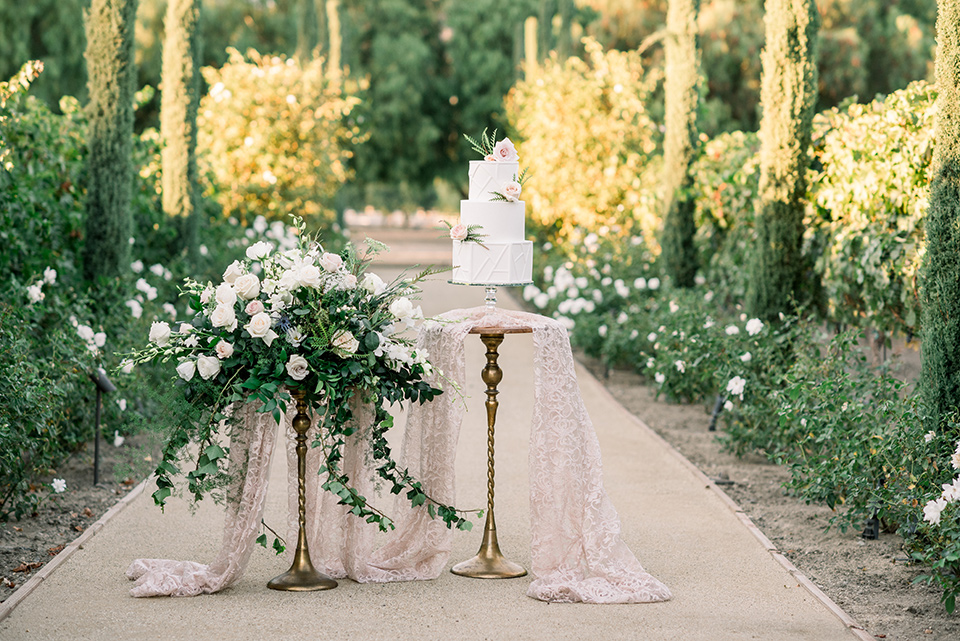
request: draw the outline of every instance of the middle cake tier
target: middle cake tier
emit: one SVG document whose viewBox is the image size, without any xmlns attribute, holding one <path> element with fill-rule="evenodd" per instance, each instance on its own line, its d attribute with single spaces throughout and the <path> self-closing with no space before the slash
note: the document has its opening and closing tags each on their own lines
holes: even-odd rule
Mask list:
<svg viewBox="0 0 960 641">
<path fill-rule="evenodd" d="M 460 222 L 466 226 L 477 225 L 481 227 L 479 234 L 486 236 L 480 242 L 488 240 L 492 242 L 521 242 L 525 240 L 525 203 L 521 201 L 513 202 L 497 202 L 461 200 L 460 205 Z"/>
</svg>

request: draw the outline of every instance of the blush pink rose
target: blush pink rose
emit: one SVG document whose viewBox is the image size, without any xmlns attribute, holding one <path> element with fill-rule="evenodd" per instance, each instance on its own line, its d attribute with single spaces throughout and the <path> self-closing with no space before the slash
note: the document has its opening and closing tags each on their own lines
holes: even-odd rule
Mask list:
<svg viewBox="0 0 960 641">
<path fill-rule="evenodd" d="M 248 303 L 245 309 L 246 313 L 252 316 L 260 313 L 264 311 L 264 307 L 263 303 L 259 300 L 253 300 Z"/>
<path fill-rule="evenodd" d="M 465 240 L 468 234 L 468 230 L 466 225 L 459 223 L 451 228 L 450 233 L 450 238 L 454 240 L 461 241 Z"/>
<path fill-rule="evenodd" d="M 493 162 L 497 161 L 497 157 L 492 154 L 489 154 L 485 156 L 484 160 L 488 162 Z"/>
<path fill-rule="evenodd" d="M 342 259 L 339 255 L 327 252 L 326 252 L 321 255 L 319 261 L 324 270 L 331 272 L 335 272 L 341 267 L 343 263 Z"/>
<path fill-rule="evenodd" d="M 518 161 L 518 156 L 514 145 L 509 138 L 505 138 L 497 143 L 494 148 L 493 154 L 498 161 Z"/>
<path fill-rule="evenodd" d="M 504 185 L 503 190 L 503 195 L 510 201 L 517 201 L 521 194 L 522 189 L 520 184 L 514 180 Z"/>
</svg>

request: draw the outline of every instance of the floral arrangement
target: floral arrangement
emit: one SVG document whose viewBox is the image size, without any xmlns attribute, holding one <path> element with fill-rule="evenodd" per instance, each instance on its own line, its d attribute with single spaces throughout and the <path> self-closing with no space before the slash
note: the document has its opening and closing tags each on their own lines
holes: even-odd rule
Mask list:
<svg viewBox="0 0 960 641">
<path fill-rule="evenodd" d="M 246 249 L 246 258 L 229 264 L 219 285 L 187 280 L 183 291 L 194 314 L 191 321 L 172 328 L 167 322 L 154 322 L 149 333 L 150 346 L 128 355 L 128 362 L 175 361 L 176 380 L 190 409 L 175 420 L 156 470 L 157 488 L 152 497 L 161 508 L 173 489 L 185 447 L 192 442 L 199 446 L 193 470 L 187 473 L 189 491 L 199 501 L 205 493 L 218 491 L 228 480 L 224 447 L 217 441 L 223 427 L 230 422 L 231 406 L 240 403 L 259 403 L 258 412 L 270 412 L 279 423 L 290 396 L 287 390 L 302 389 L 309 405 L 319 416 L 319 431 L 313 446 L 323 448 L 324 464 L 318 472 L 327 476 L 322 488 L 335 493 L 353 513 L 385 530 L 394 526 L 392 520 L 357 492 L 339 469 L 346 437 L 353 433 L 349 400 L 358 394 L 373 407 L 374 421 L 364 433 L 374 457 L 376 473 L 396 495 L 404 491 L 413 506 L 427 504 L 432 517 L 439 515 L 450 528 L 470 529 L 471 523 L 452 507 L 436 503 L 425 494 L 419 482 L 393 460 L 385 434 L 393 422 L 384 402 L 428 402 L 443 392 L 423 379 L 433 372 L 427 356 L 400 334 L 424 317 L 411 300 L 419 291 L 417 283 L 434 272 L 427 270 L 414 277 L 388 283 L 364 268 L 384 246 L 371 240 L 362 258 L 350 244 L 339 254 L 325 252 L 318 241 L 306 234 L 303 220 L 296 219 L 299 247 L 275 251 L 271 242 L 258 241 Z"/>
</svg>

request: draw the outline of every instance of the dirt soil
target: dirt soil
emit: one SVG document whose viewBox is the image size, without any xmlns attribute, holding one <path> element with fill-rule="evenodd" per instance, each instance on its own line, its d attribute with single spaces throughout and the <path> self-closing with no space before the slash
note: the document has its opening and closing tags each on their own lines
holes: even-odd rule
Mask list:
<svg viewBox="0 0 960 641">
<path fill-rule="evenodd" d="M 101 442 L 99 473 L 99 485 L 93 485 L 93 442 L 83 451 L 74 455 L 44 481 L 48 484 L 37 488 L 39 495 L 50 496 L 41 503 L 36 514 L 7 522 L 0 521 L 0 602 L 6 600 L 16 589 L 24 584 L 68 544 L 75 539 L 149 474 L 158 450 L 156 435 L 147 434 L 125 439 L 121 447 L 114 447 L 112 439 Z M 66 480 L 66 490 L 59 494 L 51 494 L 49 484 L 54 477 Z"/>
<path fill-rule="evenodd" d="M 758 456 L 739 458 L 722 450 L 715 433 L 708 431 L 712 407 L 673 404 L 655 398 L 655 389 L 644 384 L 640 377 L 628 372 L 613 371 L 605 378 L 602 369 L 585 359 L 581 359 L 605 384 L 617 400 L 669 442 L 715 482 L 734 500 L 783 554 L 868 632 L 877 638 L 895 641 L 957 641 L 960 637 L 960 614 L 948 615 L 940 602 L 941 591 L 927 586 L 912 585 L 912 581 L 923 572 L 921 568 L 910 564 L 899 536 L 883 532 L 877 540 L 863 539 L 860 530 L 841 533 L 833 529 L 824 531 L 833 512 L 825 506 L 807 505 L 784 492 L 781 485 L 789 479 L 789 471 Z"/>
<path fill-rule="evenodd" d="M 858 531 L 824 531 L 831 513 L 827 507 L 806 505 L 784 493 L 782 486 L 789 472 L 759 457 L 737 458 L 723 451 L 708 427 L 711 409 L 696 405 L 679 405 L 655 399 L 655 391 L 634 374 L 614 370 L 607 377 L 597 364 L 581 359 L 607 386 L 615 398 L 667 440 L 712 479 L 739 504 L 767 537 L 805 574 L 873 636 L 894 641 L 955 641 L 960 638 L 960 616 L 945 614 L 938 590 L 911 584 L 922 570 L 909 564 L 898 536 L 882 532 L 878 540 L 864 540 Z M 117 449 L 109 442 L 101 445 L 100 487 L 92 486 L 93 446 L 69 459 L 51 478 L 65 478 L 68 490 L 45 502 L 35 516 L 0 524 L 0 601 L 4 600 L 67 544 L 89 526 L 148 474 L 158 445 L 150 435 L 133 438 Z"/>
</svg>

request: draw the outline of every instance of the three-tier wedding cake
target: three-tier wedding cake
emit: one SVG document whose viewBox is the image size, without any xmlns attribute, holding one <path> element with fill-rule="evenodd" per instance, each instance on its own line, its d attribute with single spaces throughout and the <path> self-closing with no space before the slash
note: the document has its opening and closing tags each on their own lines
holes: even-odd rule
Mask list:
<svg viewBox="0 0 960 641">
<path fill-rule="evenodd" d="M 452 281 L 458 283 L 484 285 L 505 285 L 530 283 L 532 276 L 532 242 L 525 239 L 525 203 L 519 200 L 522 178 L 514 147 L 508 137 L 491 148 L 483 161 L 469 161 L 469 198 L 460 202 L 460 223 L 451 229 L 453 274 Z"/>
</svg>

